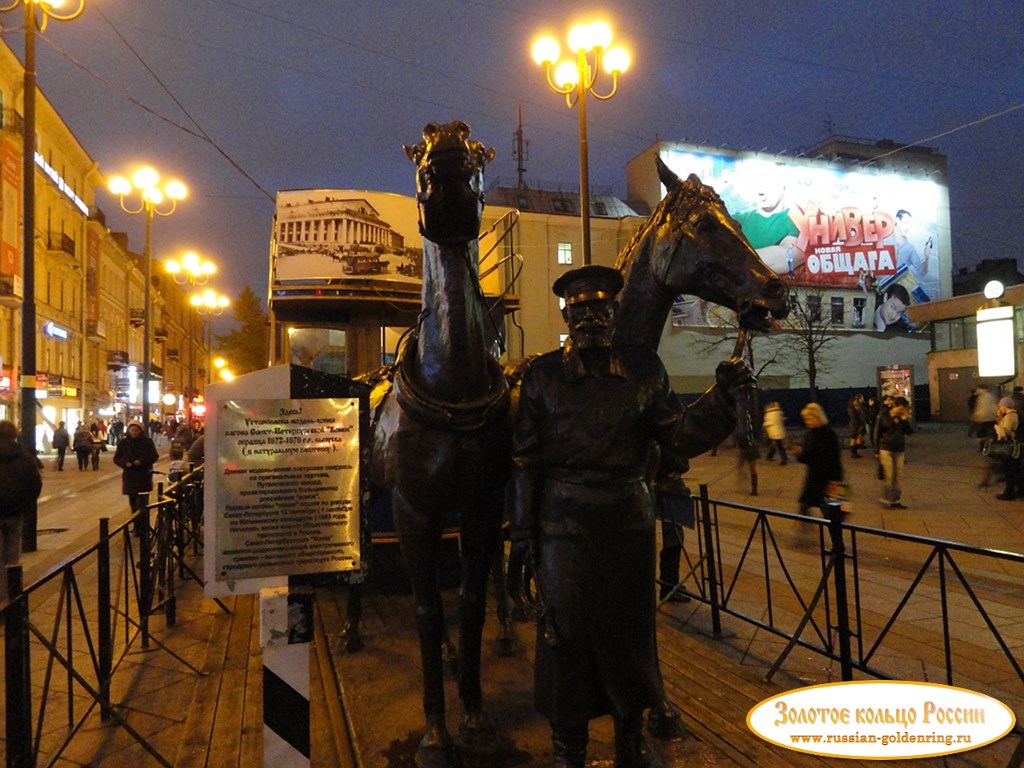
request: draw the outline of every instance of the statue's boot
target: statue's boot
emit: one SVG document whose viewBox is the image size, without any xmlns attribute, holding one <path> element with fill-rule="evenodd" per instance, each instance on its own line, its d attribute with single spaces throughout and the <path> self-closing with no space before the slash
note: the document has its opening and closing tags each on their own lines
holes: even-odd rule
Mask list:
<svg viewBox="0 0 1024 768">
<path fill-rule="evenodd" d="M 586 756 L 586 749 L 588 741 L 588 724 L 586 722 L 575 724 L 558 724 L 552 723 L 552 739 L 555 768 L 585 768 Z"/>
<path fill-rule="evenodd" d="M 649 733 L 659 739 L 670 740 L 685 738 L 688 734 L 679 710 L 665 698 L 657 705 L 649 710 L 647 722 L 647 729 Z"/>
<path fill-rule="evenodd" d="M 623 717 L 618 717 L 614 719 L 615 768 L 655 768 L 658 764 L 653 757 L 644 737 L 642 731 L 643 718 L 641 710 L 633 714 Z"/>
</svg>

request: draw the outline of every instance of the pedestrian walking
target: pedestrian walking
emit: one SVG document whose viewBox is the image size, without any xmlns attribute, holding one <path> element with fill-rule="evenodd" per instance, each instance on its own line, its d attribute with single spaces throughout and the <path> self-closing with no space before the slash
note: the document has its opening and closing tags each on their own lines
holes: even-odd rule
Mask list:
<svg viewBox="0 0 1024 768">
<path fill-rule="evenodd" d="M 997 441 L 1013 445 L 1017 439 L 1020 423 L 1019 416 L 1014 399 L 1010 397 L 1002 397 L 997 404 L 997 422 L 994 428 Z M 1019 453 L 1015 457 L 1012 451 L 1000 457 L 1004 475 L 1005 485 L 1003 492 L 995 498 L 1002 500 L 1014 500 L 1024 495 L 1024 484 L 1021 480 L 1021 459 Z"/>
<path fill-rule="evenodd" d="M 122 469 L 122 493 L 128 496 L 131 511 L 133 515 L 145 509 L 148 501 L 148 495 L 152 489 L 152 469 L 159 457 L 154 441 L 146 433 L 141 422 L 133 421 L 128 425 L 126 434 L 119 442 L 113 458 L 114 464 Z M 135 518 L 133 533 L 138 534 L 143 525 L 140 515 Z"/>
<path fill-rule="evenodd" d="M 66 453 L 70 445 L 70 437 L 64 421 L 60 421 L 53 434 L 52 445 L 57 452 L 56 471 L 63 471 Z"/>
<path fill-rule="evenodd" d="M 843 470 L 841 461 L 839 437 L 828 424 L 828 419 L 822 407 L 818 403 L 810 402 L 802 409 L 800 414 L 807 429 L 802 444 L 793 447 L 797 460 L 806 465 L 806 473 L 803 487 L 798 500 L 800 515 L 807 515 L 811 507 L 818 507 L 823 513 L 829 483 L 843 481 Z"/>
<path fill-rule="evenodd" d="M 745 470 L 749 480 L 750 495 L 758 496 L 758 485 L 757 462 L 760 457 L 759 447 L 756 440 L 742 440 L 737 433 L 736 440 L 738 449 L 737 456 L 738 468 L 741 478 Z"/>
<path fill-rule="evenodd" d="M 891 406 L 881 409 L 876 426 L 876 455 L 881 466 L 884 479 L 883 494 L 880 502 L 883 506 L 895 509 L 908 509 L 901 501 L 903 475 L 904 471 L 906 435 L 911 433 L 909 402 L 902 396 L 891 398 Z"/>
<path fill-rule="evenodd" d="M 780 454 L 780 464 L 784 466 L 788 461 L 786 449 L 786 438 L 785 417 L 780 405 L 776 400 L 767 404 L 764 411 L 763 424 L 765 434 L 769 442 L 766 459 L 773 462 L 776 451 Z"/>
<path fill-rule="evenodd" d="M 106 443 L 106 436 L 99 426 L 101 422 L 92 424 L 89 431 L 91 442 L 90 446 L 91 466 L 93 471 L 98 471 L 100 466 L 100 453 L 107 450 Z"/>
<path fill-rule="evenodd" d="M 879 403 L 876 396 L 870 395 L 866 400 L 864 409 L 865 417 L 865 430 L 873 450 L 875 449 L 874 438 L 875 425 L 877 421 L 879 410 Z"/>
<path fill-rule="evenodd" d="M 863 409 L 864 399 L 862 394 L 858 393 L 849 400 L 847 408 L 848 416 L 848 435 L 851 458 L 859 458 L 859 451 L 863 445 L 865 429 L 865 419 Z"/>
<path fill-rule="evenodd" d="M 89 461 L 92 450 L 92 436 L 89 430 L 83 422 L 79 422 L 75 430 L 72 441 L 72 448 L 76 454 L 79 470 L 84 472 L 88 467 Z"/>
<path fill-rule="evenodd" d="M 997 418 L 996 411 L 997 401 L 995 396 L 987 385 L 981 385 L 976 389 L 974 406 L 971 412 L 971 418 L 974 436 L 979 439 L 979 451 L 981 448 L 981 442 L 995 436 L 995 425 Z"/>
<path fill-rule="evenodd" d="M 23 519 L 25 515 L 31 512 L 41 492 L 42 482 L 38 459 L 26 453 L 17 440 L 18 433 L 14 423 L 0 420 L 0 602 L 8 598 L 7 566 L 18 563 L 21 555 Z"/>
</svg>

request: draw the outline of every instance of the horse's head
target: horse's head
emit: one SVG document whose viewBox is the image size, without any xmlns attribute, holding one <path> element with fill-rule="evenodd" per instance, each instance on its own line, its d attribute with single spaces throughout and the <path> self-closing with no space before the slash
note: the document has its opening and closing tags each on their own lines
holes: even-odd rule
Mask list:
<svg viewBox="0 0 1024 768">
<path fill-rule="evenodd" d="M 737 314 L 741 327 L 762 330 L 770 330 L 769 316 L 783 319 L 789 312 L 786 287 L 773 270 L 766 266 L 742 233 L 740 226 L 730 215 L 718 194 L 692 173 L 684 182 L 666 166 L 659 157 L 657 161 L 659 176 L 668 192 L 650 218 L 655 245 L 650 256 L 650 269 L 656 280 L 672 295 L 691 294 L 733 309 Z"/>
<path fill-rule="evenodd" d="M 432 122 L 423 128 L 423 141 L 412 146 L 404 146 L 404 150 L 417 166 L 417 196 L 421 235 L 437 244 L 448 245 L 468 242 L 478 237 L 484 201 L 483 178 L 484 167 L 495 155 L 494 149 L 486 149 L 482 143 L 469 139 L 470 129 L 466 123 L 456 120 L 444 125 Z"/>
</svg>

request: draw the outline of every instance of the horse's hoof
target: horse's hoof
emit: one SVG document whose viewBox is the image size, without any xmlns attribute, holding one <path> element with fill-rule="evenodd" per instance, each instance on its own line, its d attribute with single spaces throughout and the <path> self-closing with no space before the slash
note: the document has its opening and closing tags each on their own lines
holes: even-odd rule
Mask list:
<svg viewBox="0 0 1024 768">
<path fill-rule="evenodd" d="M 465 714 L 459 728 L 459 741 L 467 751 L 477 754 L 489 754 L 498 751 L 499 747 L 498 732 L 491 718 L 483 710 Z"/>
<path fill-rule="evenodd" d="M 668 701 L 663 701 L 657 706 L 650 709 L 647 720 L 647 730 L 653 736 L 662 740 L 678 740 L 684 738 L 689 734 L 678 709 Z"/>
<path fill-rule="evenodd" d="M 496 638 L 494 644 L 494 651 L 497 656 L 505 658 L 515 657 L 519 654 L 521 647 L 518 637 L 513 626 L 509 625 Z"/>
<path fill-rule="evenodd" d="M 417 768 L 461 768 L 461 762 L 452 740 L 446 728 L 439 723 L 428 722 L 425 732 L 416 750 L 415 761 Z"/>
<path fill-rule="evenodd" d="M 341 650 L 347 654 L 355 653 L 363 649 L 364 643 L 357 628 L 348 623 L 344 628 L 341 634 L 340 641 Z"/>
<path fill-rule="evenodd" d="M 530 621 L 534 618 L 533 611 L 524 604 L 515 604 L 510 611 L 510 615 L 513 620 L 520 623 L 525 623 Z"/>
<path fill-rule="evenodd" d="M 462 764 L 454 745 L 450 744 L 446 746 L 425 746 L 421 743 L 417 749 L 415 756 L 415 765 L 419 768 L 462 768 Z"/>
</svg>

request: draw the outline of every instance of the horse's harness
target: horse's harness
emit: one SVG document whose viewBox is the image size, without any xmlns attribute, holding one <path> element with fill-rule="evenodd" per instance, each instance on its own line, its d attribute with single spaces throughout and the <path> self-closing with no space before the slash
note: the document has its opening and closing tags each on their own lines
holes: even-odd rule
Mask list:
<svg viewBox="0 0 1024 768">
<path fill-rule="evenodd" d="M 473 401 L 452 403 L 439 400 L 426 393 L 409 374 L 415 354 L 417 334 L 412 332 L 399 347 L 395 363 L 393 384 L 395 397 L 402 410 L 412 419 L 427 426 L 454 432 L 471 432 L 480 430 L 504 418 L 508 411 L 510 403 L 510 390 L 502 368 L 493 357 L 488 356 L 488 366 L 490 370 L 490 390 L 484 397 Z"/>
</svg>

